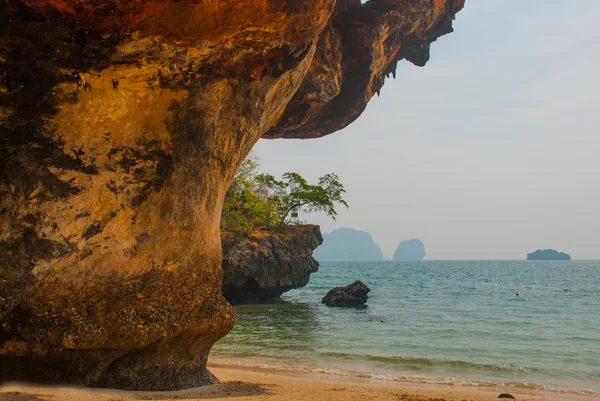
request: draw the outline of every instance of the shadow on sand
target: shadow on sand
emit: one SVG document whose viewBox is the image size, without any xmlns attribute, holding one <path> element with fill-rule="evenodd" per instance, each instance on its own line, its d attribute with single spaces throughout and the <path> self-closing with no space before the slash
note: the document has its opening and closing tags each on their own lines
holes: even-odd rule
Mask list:
<svg viewBox="0 0 600 401">
<path fill-rule="evenodd" d="M 272 395 L 273 393 L 268 390 L 276 385 L 250 383 L 239 381 L 226 381 L 214 385 L 175 392 L 156 392 L 144 394 L 136 394 L 133 399 L 140 401 L 153 401 L 158 400 L 162 401 L 173 400 L 198 400 L 217 399 Z M 125 401 L 127 398 L 123 398 Z"/>
<path fill-rule="evenodd" d="M 226 381 L 212 385 L 179 391 L 159 392 L 133 392 L 105 389 L 97 389 L 62 387 L 52 387 L 42 388 L 46 391 L 40 391 L 41 387 L 35 387 L 22 384 L 17 385 L 20 389 L 12 391 L 0 391 L 0 401 L 160 401 L 177 400 L 186 401 L 235 398 L 242 397 L 265 396 L 274 394 L 269 390 L 277 386 L 270 384 L 261 384 L 236 381 Z"/>
</svg>

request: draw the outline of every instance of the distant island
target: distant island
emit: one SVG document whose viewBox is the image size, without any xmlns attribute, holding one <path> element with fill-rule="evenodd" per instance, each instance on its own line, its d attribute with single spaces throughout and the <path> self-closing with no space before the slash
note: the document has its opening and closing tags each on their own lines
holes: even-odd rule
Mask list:
<svg viewBox="0 0 600 401">
<path fill-rule="evenodd" d="M 422 260 L 426 255 L 424 244 L 420 240 L 416 239 L 411 239 L 409 240 L 401 241 L 397 249 L 394 254 L 393 259 L 395 261 L 418 261 Z"/>
<path fill-rule="evenodd" d="M 383 257 L 380 247 L 374 243 L 371 234 L 367 232 L 348 228 L 340 228 L 328 234 L 322 234 L 323 238 L 323 243 L 313 253 L 314 258 L 321 261 L 328 260 L 374 261 L 381 261 Z"/>
<path fill-rule="evenodd" d="M 527 255 L 527 260 L 571 260 L 571 256 L 566 253 L 555 251 L 557 250 L 549 249 L 544 250 L 538 249 L 538 250 Z"/>
</svg>

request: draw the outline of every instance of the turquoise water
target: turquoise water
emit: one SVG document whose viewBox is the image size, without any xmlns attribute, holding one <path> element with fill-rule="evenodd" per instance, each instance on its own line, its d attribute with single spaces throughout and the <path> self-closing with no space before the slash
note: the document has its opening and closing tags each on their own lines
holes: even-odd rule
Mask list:
<svg viewBox="0 0 600 401">
<path fill-rule="evenodd" d="M 243 365 L 270 367 L 304 371 L 326 372 L 410 381 L 482 385 L 494 383 L 532 388 L 585 390 L 600 394 L 600 262 L 568 261 L 552 262 L 500 261 L 425 261 L 421 262 L 323 262 L 306 287 L 288 292 L 277 303 L 237 306 L 238 322 L 233 331 L 214 348 L 210 360 Z M 331 287 L 350 283 L 360 279 L 372 289 L 366 308 L 327 308 L 319 301 Z"/>
</svg>

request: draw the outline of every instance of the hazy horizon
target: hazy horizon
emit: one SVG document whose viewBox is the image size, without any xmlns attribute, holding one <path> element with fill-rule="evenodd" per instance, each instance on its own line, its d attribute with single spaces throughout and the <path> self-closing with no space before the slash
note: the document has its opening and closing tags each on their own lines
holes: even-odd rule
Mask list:
<svg viewBox="0 0 600 401">
<path fill-rule="evenodd" d="M 527 253 L 522 258 L 508 259 L 453 259 L 436 258 L 434 259 L 427 256 L 422 261 L 488 261 L 492 260 L 501 261 L 526 261 Z M 380 245 L 374 240 L 373 242 L 381 248 L 383 255 L 383 261 L 412 263 L 417 261 L 396 261 L 392 260 L 393 252 L 389 255 L 384 252 Z M 588 259 L 581 259 L 572 257 L 571 261 L 600 261 L 600 258 Z M 324 261 L 353 262 L 357 262 L 353 260 L 333 259 L 321 259 Z M 323 234 L 329 234 L 334 230 L 347 228 L 354 229 L 351 227 L 337 227 L 329 231 L 321 230 Z M 539 248 L 533 249 L 528 253 L 530 253 L 540 250 L 544 250 L 549 248 Z M 531 262 L 547 262 L 550 260 L 531 260 Z M 407 238 L 400 241 L 415 239 L 419 239 L 417 238 Z M 564 260 L 556 260 L 556 262 L 569 262 Z M 308 221 L 309 225 L 314 223 L 312 221 Z M 557 251 L 564 252 L 559 249 L 553 249 Z M 378 261 L 376 260 L 363 260 L 366 261 Z M 362 232 L 366 230 L 358 230 Z M 425 243 L 425 247 L 427 251 L 427 247 Z M 321 260 L 317 256 L 316 259 Z"/>
<path fill-rule="evenodd" d="M 401 240 L 417 238 L 424 242 L 429 260 L 523 260 L 530 251 L 549 248 L 568 253 L 576 260 L 600 260 L 599 234 L 600 230 L 600 143 L 597 132 L 600 121 L 600 76 L 596 71 L 600 61 L 600 34 L 594 23 L 600 18 L 600 4 L 591 0 L 582 0 L 572 3 L 521 1 L 469 1 L 455 20 L 455 32 L 440 39 L 432 45 L 431 60 L 425 68 L 418 68 L 405 61 L 399 64 L 397 78 L 387 80 L 380 97 L 375 97 L 360 118 L 346 129 L 320 139 L 302 140 L 260 140 L 254 151 L 261 161 L 263 171 L 278 175 L 286 171 L 296 171 L 312 181 L 323 174 L 335 172 L 345 186 L 350 209 L 339 208 L 337 222 L 321 215 L 300 216 L 309 222 L 321 225 L 323 232 L 346 227 L 370 232 L 385 256 L 391 256 Z"/>
</svg>

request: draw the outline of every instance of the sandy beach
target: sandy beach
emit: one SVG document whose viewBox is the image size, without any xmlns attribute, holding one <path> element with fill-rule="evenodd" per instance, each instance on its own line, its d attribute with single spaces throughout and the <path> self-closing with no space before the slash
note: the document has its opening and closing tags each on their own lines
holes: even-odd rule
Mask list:
<svg viewBox="0 0 600 401">
<path fill-rule="evenodd" d="M 327 400 L 332 401 L 373 400 L 418 401 L 489 401 L 498 399 L 499 394 L 507 392 L 513 395 L 517 400 L 590 401 L 595 398 L 585 396 L 539 391 L 526 392 L 509 388 L 471 387 L 464 387 L 440 385 L 430 386 L 396 382 L 391 382 L 323 375 L 288 374 L 284 372 L 228 367 L 213 364 L 210 369 L 220 380 L 219 384 L 173 392 L 128 392 L 119 390 L 37 386 L 26 384 L 12 384 L 0 387 L 0 401 L 87 401 L 158 400 L 162 401 L 175 400 L 190 400 L 232 399 L 251 401 L 265 400 L 282 401 Z"/>
</svg>

